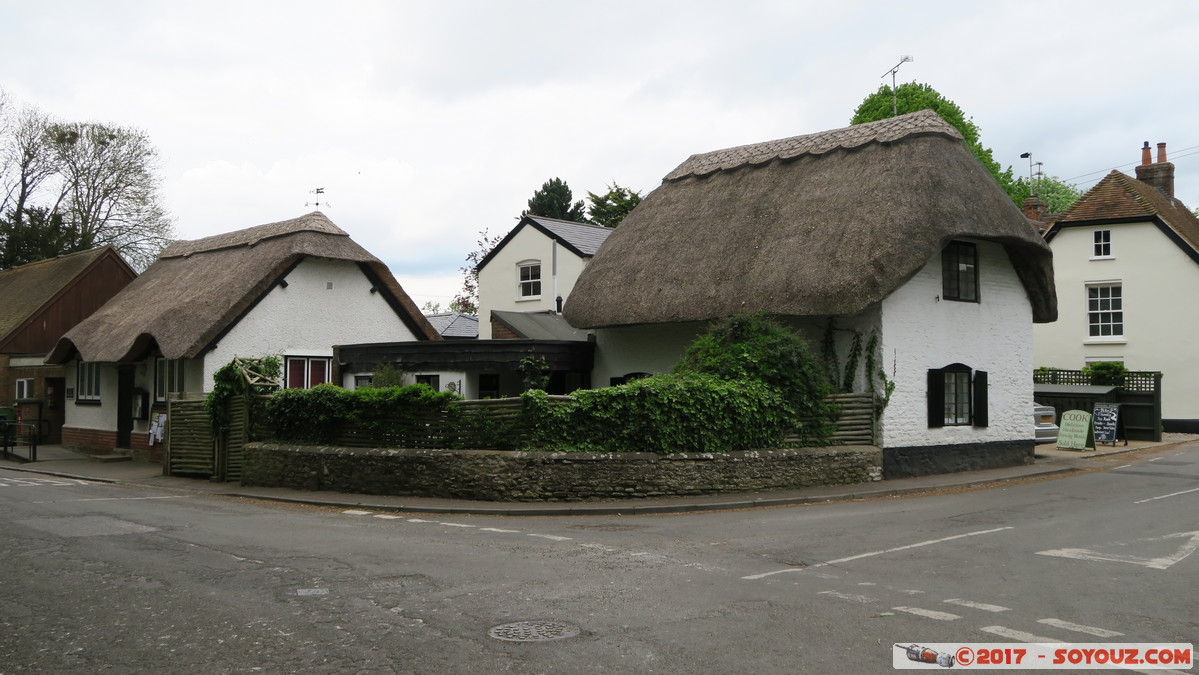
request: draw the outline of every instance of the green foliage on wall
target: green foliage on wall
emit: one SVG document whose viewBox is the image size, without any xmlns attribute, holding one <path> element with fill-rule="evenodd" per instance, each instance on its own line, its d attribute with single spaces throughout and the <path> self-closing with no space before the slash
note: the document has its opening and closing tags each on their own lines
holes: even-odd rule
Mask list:
<svg viewBox="0 0 1199 675">
<path fill-rule="evenodd" d="M 282 360 L 277 356 L 272 355 L 255 359 L 236 358 L 216 371 L 213 376 L 215 385 L 205 400 L 205 409 L 211 420 L 214 431 L 218 434 L 225 434 L 229 428 L 229 401 L 235 397 L 249 395 L 253 397 L 266 394 L 277 388 L 279 379 L 282 373 Z"/>
<path fill-rule="evenodd" d="M 603 452 L 702 453 L 781 447 L 784 436 L 795 428 L 795 417 L 789 404 L 778 390 L 761 382 L 748 380 L 727 380 L 701 373 L 657 375 L 602 389 L 575 391 L 572 402 L 562 405 L 550 405 L 544 392 L 532 391 L 524 393 L 526 415 L 531 427 L 531 445 L 537 449 Z"/>
<path fill-rule="evenodd" d="M 438 392 L 423 384 L 384 388 L 364 388 L 351 391 L 327 383 L 308 389 L 288 389 L 273 394 L 266 406 L 266 415 L 275 440 L 286 442 L 329 444 L 336 442 L 348 425 L 356 425 L 372 438 L 402 437 L 407 425 L 424 424 L 421 413 L 448 410 L 460 397 L 449 392 Z"/>
<path fill-rule="evenodd" d="M 1083 373 L 1089 377 L 1092 385 L 1123 387 L 1128 371 L 1122 362 L 1095 362 L 1087 365 L 1082 369 Z"/>
<path fill-rule="evenodd" d="M 772 321 L 760 312 L 735 316 L 716 323 L 694 341 L 674 368 L 675 373 L 702 373 L 733 381 L 758 381 L 776 389 L 799 417 L 822 413 L 824 398 L 835 390 L 820 362 L 812 357 L 808 344 L 802 336 Z"/>
</svg>

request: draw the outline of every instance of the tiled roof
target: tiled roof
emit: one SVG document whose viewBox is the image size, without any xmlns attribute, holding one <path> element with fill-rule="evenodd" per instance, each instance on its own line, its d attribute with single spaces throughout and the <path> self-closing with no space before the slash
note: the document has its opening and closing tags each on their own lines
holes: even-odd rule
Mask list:
<svg viewBox="0 0 1199 675">
<path fill-rule="evenodd" d="M 478 317 L 457 312 L 447 312 L 424 315 L 433 327 L 443 338 L 477 338 L 479 333 L 478 322 Z"/>
<path fill-rule="evenodd" d="M 1053 233 L 1058 229 L 1075 223 L 1142 218 L 1149 220 L 1157 218 L 1170 228 L 1195 251 L 1199 253 L 1199 219 L 1179 200 L 1170 198 L 1150 185 L 1113 170 L 1062 214 L 1061 219 L 1049 232 Z"/>
<path fill-rule="evenodd" d="M 570 245 L 586 256 L 594 255 L 612 232 L 613 228 L 585 223 L 547 218 L 539 216 L 529 216 L 529 218 L 548 230 L 563 242 Z"/>
<path fill-rule="evenodd" d="M 0 338 L 4 338 L 22 324 L 102 255 L 107 246 L 86 251 L 61 256 L 24 265 L 0 272 Z"/>
</svg>

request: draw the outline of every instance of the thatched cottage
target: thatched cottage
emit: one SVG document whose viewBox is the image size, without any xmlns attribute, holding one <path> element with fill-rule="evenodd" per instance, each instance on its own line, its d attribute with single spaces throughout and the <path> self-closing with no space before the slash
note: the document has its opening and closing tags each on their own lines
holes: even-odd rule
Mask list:
<svg viewBox="0 0 1199 675">
<path fill-rule="evenodd" d="M 202 395 L 212 389 L 214 372 L 236 357 L 283 356 L 286 387 L 308 387 L 331 380 L 333 345 L 364 339 L 385 342 L 441 339 L 386 267 L 325 216 L 316 211 L 305 216 L 197 240 L 174 242 L 147 270 L 101 308 L 62 337 L 46 359 L 50 363 L 67 364 L 68 400 L 62 444 L 94 450 L 125 448 L 146 452 L 150 445 L 150 419 L 164 411 L 169 397 Z"/>
<path fill-rule="evenodd" d="M 854 334 L 877 337 L 876 359 L 895 387 L 876 434 L 889 477 L 1032 462 L 1034 443 L 1032 406 L 1032 323 L 1055 321 L 1057 311 L 1050 249 L 963 142 L 959 133 L 930 110 L 868 124 L 694 155 L 669 174 L 621 224 L 583 272 L 564 308 L 571 325 L 598 331 L 594 382 L 617 381 L 627 373 L 667 371 L 693 337 L 713 320 L 744 312 L 765 311 L 806 332 L 817 346 L 832 320 L 843 360 Z M 866 388 L 863 373 L 856 388 Z"/>
</svg>

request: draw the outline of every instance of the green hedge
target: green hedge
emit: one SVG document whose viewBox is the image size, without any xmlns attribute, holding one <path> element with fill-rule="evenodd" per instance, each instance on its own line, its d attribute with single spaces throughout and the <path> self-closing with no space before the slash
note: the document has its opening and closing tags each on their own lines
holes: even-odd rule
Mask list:
<svg viewBox="0 0 1199 675">
<path fill-rule="evenodd" d="M 350 391 L 331 384 L 322 384 L 310 389 L 288 389 L 277 392 L 268 401 L 265 410 L 272 437 L 277 441 L 322 444 L 332 444 L 352 426 L 376 438 L 403 437 L 410 427 L 432 413 L 448 410 L 461 398 L 450 392 L 437 392 L 423 384 L 385 388 L 366 388 Z"/>
<path fill-rule="evenodd" d="M 757 381 L 730 381 L 703 374 L 672 374 L 654 376 L 603 389 L 575 391 L 571 403 L 551 405 L 544 392 L 532 391 L 524 393 L 526 419 L 530 428 L 532 449 L 611 452 L 694 453 L 719 452 L 780 447 L 783 437 L 795 428 L 793 409 L 776 389 Z"/>
</svg>

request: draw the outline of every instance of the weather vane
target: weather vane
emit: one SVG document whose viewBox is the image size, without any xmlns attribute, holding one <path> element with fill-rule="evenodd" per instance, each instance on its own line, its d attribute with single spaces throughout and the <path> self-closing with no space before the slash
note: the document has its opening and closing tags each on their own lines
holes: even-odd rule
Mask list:
<svg viewBox="0 0 1199 675">
<path fill-rule="evenodd" d="M 324 187 L 318 187 L 308 192 L 317 196 L 316 197 L 314 202 L 306 202 L 304 206 L 314 206 L 318 208 L 322 207 L 321 197 L 324 193 Z M 322 205 L 327 208 L 331 208 L 331 204 L 327 202 Z"/>
</svg>

